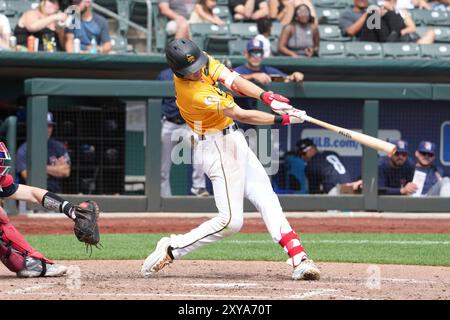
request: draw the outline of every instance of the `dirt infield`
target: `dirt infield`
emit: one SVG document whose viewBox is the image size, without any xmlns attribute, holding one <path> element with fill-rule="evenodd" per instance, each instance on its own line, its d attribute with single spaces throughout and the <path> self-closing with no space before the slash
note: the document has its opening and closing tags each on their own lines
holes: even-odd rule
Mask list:
<svg viewBox="0 0 450 320">
<path fill-rule="evenodd" d="M 152 279 L 143 279 L 139 272 L 142 261 L 70 261 L 62 262 L 71 268 L 68 278 L 18 279 L 4 267 L 0 265 L 0 300 L 9 299 L 94 299 L 208 300 L 269 300 L 276 299 L 291 300 L 314 299 L 342 300 L 353 299 L 450 299 L 450 267 L 437 267 L 335 263 L 317 263 L 322 272 L 322 279 L 317 282 L 294 281 L 290 279 L 291 271 L 289 266 L 283 262 L 241 261 L 182 261 L 177 261 Z M 339 232 L 431 233 L 450 233 L 450 219 L 394 219 L 372 218 L 290 218 L 291 225 L 300 233 Z M 100 220 L 101 233 L 177 233 L 186 232 L 208 219 L 207 217 L 181 218 L 104 218 Z M 73 223 L 67 219 L 55 218 L 40 218 L 20 217 L 10 217 L 14 225 L 26 235 L 37 234 L 72 234 Z M 261 218 L 247 218 L 242 232 L 267 232 Z"/>
<path fill-rule="evenodd" d="M 290 218 L 289 221 L 294 229 L 299 233 L 351 232 L 398 233 L 450 233 L 450 219 L 397 219 L 375 218 L 331 218 Z M 162 217 L 148 218 L 101 218 L 99 221 L 101 233 L 181 233 L 189 231 L 208 219 L 207 217 L 177 218 Z M 39 234 L 68 234 L 72 233 L 73 224 L 69 219 L 53 218 L 40 219 L 23 216 L 12 216 L 11 220 L 15 227 L 23 233 L 28 235 Z M 246 218 L 242 232 L 246 233 L 257 232 L 268 232 L 261 218 Z"/>
<path fill-rule="evenodd" d="M 71 272 L 67 278 L 17 279 L 3 267 L 0 267 L 0 300 L 11 299 L 98 299 L 207 300 L 271 300 L 336 299 L 340 300 L 359 299 L 450 299 L 450 268 L 332 263 L 318 263 L 323 275 L 321 280 L 316 282 L 294 281 L 290 279 L 291 268 L 283 262 L 244 262 L 222 261 L 177 261 L 152 279 L 143 279 L 139 272 L 142 261 L 67 261 L 65 265 L 70 266 Z"/>
</svg>

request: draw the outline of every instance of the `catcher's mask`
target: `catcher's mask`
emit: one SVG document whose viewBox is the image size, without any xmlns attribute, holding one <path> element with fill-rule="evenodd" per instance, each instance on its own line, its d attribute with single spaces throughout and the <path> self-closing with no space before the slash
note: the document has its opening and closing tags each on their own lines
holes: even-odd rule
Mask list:
<svg viewBox="0 0 450 320">
<path fill-rule="evenodd" d="M 182 39 L 176 39 L 172 41 L 167 45 L 165 50 L 166 56 L 167 61 L 170 67 L 176 76 L 182 78 L 187 75 L 195 73 L 202 69 L 204 65 L 208 62 L 208 57 L 200 49 L 194 42 L 188 39 L 180 38 Z"/>
<path fill-rule="evenodd" d="M 8 172 L 10 168 L 10 166 L 6 166 L 4 161 L 11 160 L 11 158 L 8 150 L 6 146 L 3 142 L 0 142 L 0 177 L 6 175 Z"/>
</svg>

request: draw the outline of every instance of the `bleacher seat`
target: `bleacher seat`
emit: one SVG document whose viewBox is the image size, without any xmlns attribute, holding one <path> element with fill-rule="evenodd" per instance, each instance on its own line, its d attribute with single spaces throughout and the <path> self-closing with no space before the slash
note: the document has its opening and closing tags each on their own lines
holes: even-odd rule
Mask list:
<svg viewBox="0 0 450 320">
<path fill-rule="evenodd" d="M 132 22 L 134 22 L 139 25 L 146 28 L 147 26 L 147 5 L 144 3 L 132 1 L 130 7 L 130 17 Z M 159 10 L 157 12 L 159 15 Z"/>
<path fill-rule="evenodd" d="M 258 34 L 258 31 L 256 23 L 231 23 L 230 26 L 230 34 L 233 36 L 245 39 L 250 39 L 254 37 Z"/>
<path fill-rule="evenodd" d="M 385 43 L 382 45 L 383 49 L 384 57 L 389 58 L 403 59 L 406 58 L 420 58 L 420 46 L 414 43 Z"/>
<path fill-rule="evenodd" d="M 213 54 L 228 54 L 228 41 L 235 39 L 237 38 L 230 36 L 229 25 L 219 26 L 213 24 L 201 23 L 197 24 L 191 24 L 190 29 L 193 41 L 199 45 L 203 49 Z"/>
<path fill-rule="evenodd" d="M 380 43 L 374 42 L 365 42 L 354 41 L 345 43 L 345 48 L 347 56 L 351 57 L 360 58 L 382 58 L 383 56 L 382 48 Z"/>
<path fill-rule="evenodd" d="M 231 23 L 232 21 L 232 17 L 230 13 L 229 8 L 228 6 L 217 6 L 213 9 L 213 13 L 215 14 L 224 21 L 228 23 Z"/>
<path fill-rule="evenodd" d="M 122 35 L 111 35 L 111 40 L 112 48 L 113 52 L 118 53 L 126 53 L 128 50 L 128 43 L 126 37 L 120 36 Z"/>
<path fill-rule="evenodd" d="M 271 32 L 273 37 L 278 38 L 280 35 L 284 26 L 281 23 L 277 22 L 273 22 L 272 24 L 272 28 Z"/>
<path fill-rule="evenodd" d="M 319 27 L 320 39 L 324 41 L 351 41 L 352 39 L 351 37 L 347 37 L 343 36 L 339 27 L 335 25 L 319 25 Z"/>
<path fill-rule="evenodd" d="M 230 40 L 228 44 L 229 53 L 227 54 L 232 55 L 243 55 L 243 53 L 246 49 L 246 47 L 247 41 L 243 39 L 233 39 L 235 40 Z"/>
<path fill-rule="evenodd" d="M 450 28 L 448 27 L 434 27 L 433 29 L 436 35 L 436 37 L 435 42 L 440 43 L 450 43 Z"/>
<path fill-rule="evenodd" d="M 414 21 L 416 25 L 437 26 L 450 26 L 450 19 L 449 14 L 445 11 L 422 10 L 411 10 L 411 14 Z"/>
<path fill-rule="evenodd" d="M 328 8 L 316 8 L 316 11 L 318 19 L 319 24 L 328 24 L 337 25 L 339 22 L 340 15 L 343 10 L 342 9 Z"/>
<path fill-rule="evenodd" d="M 320 57 L 329 58 L 343 58 L 347 55 L 345 55 L 345 51 L 344 44 L 341 42 L 321 42 L 320 44 L 319 55 Z"/>
<path fill-rule="evenodd" d="M 313 0 L 313 5 L 317 8 L 332 8 L 341 9 L 351 7 L 353 4 L 353 0 Z"/>
<path fill-rule="evenodd" d="M 0 0 L 0 13 L 4 14 L 3 13 L 7 10 L 7 5 L 5 0 Z"/>
<path fill-rule="evenodd" d="M 432 44 L 428 45 L 422 45 L 420 46 L 421 52 L 421 56 L 425 58 L 440 59 L 450 59 L 450 45 L 448 44 Z"/>
</svg>

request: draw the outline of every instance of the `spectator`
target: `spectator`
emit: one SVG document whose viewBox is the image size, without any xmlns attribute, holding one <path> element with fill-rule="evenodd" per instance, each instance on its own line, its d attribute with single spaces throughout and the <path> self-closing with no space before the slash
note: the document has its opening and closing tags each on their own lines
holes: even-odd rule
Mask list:
<svg viewBox="0 0 450 320">
<path fill-rule="evenodd" d="M 428 0 L 397 0 L 396 10 L 409 10 L 417 8 L 418 9 L 430 10 L 431 8 L 427 1 Z"/>
<path fill-rule="evenodd" d="M 47 170 L 48 177 L 47 182 L 47 189 L 52 192 L 57 193 L 62 193 L 61 179 L 70 176 L 71 167 L 70 158 L 66 148 L 63 143 L 51 137 L 53 133 L 55 124 L 53 114 L 49 112 L 47 116 L 48 130 L 48 147 Z M 17 157 L 16 170 L 19 175 L 20 183 L 26 183 L 27 177 L 27 144 L 26 142 L 21 145 L 17 151 Z"/>
<path fill-rule="evenodd" d="M 435 10 L 446 11 L 450 11 L 450 0 L 437 0 L 435 1 L 429 2 L 430 9 Z"/>
<path fill-rule="evenodd" d="M 162 105 L 162 120 L 161 139 L 162 143 L 161 158 L 161 196 L 167 197 L 172 195 L 170 183 L 170 174 L 172 163 L 171 155 L 173 149 L 179 142 L 179 138 L 190 142 L 190 138 L 192 134 L 190 129 L 180 115 L 174 97 L 163 98 Z M 191 193 L 197 196 L 208 196 L 209 194 L 206 188 L 206 184 L 204 172 L 201 164 L 197 164 L 193 163 L 192 180 L 192 188 L 190 189 Z M 156 80 L 165 81 L 173 81 L 173 74 L 172 69 L 168 68 L 161 71 Z"/>
<path fill-rule="evenodd" d="M 450 197 L 450 178 L 446 177 L 443 177 L 443 172 L 442 168 L 435 166 L 433 163 L 435 159 L 435 153 L 436 147 L 435 143 L 428 141 L 422 141 L 419 145 L 415 153 L 416 161 L 416 171 L 422 172 L 426 175 L 424 180 L 423 187 L 421 185 L 417 185 L 419 192 L 422 187 L 421 195 L 430 196 L 441 196 Z"/>
<path fill-rule="evenodd" d="M 65 45 L 66 51 L 71 53 L 74 52 L 74 48 L 73 43 L 75 38 L 79 39 L 81 52 L 108 53 L 112 51 L 112 47 L 111 38 L 110 39 L 108 24 L 105 18 L 93 12 L 91 4 L 91 0 L 72 0 L 72 4 L 78 7 L 81 15 L 80 28 L 66 28 L 66 40 Z"/>
<path fill-rule="evenodd" d="M 39 39 L 38 50 L 41 51 L 46 51 L 48 48 L 48 43 L 52 43 L 52 47 L 54 46 L 58 52 L 59 51 L 63 50 L 62 44 L 64 44 L 65 40 L 64 29 L 60 26 L 67 20 L 67 15 L 59 10 L 60 8 L 58 0 L 41 0 L 37 8 L 26 11 L 23 14 L 19 19 L 14 32 L 17 39 L 17 45 L 27 48 L 27 40 L 30 35 L 32 35 L 37 39 Z"/>
<path fill-rule="evenodd" d="M 169 19 L 169 21 L 166 26 L 166 31 L 168 35 L 175 35 L 175 39 L 184 38 L 189 38 L 189 28 L 187 20 L 188 20 L 192 11 L 193 4 L 191 0 L 159 0 L 159 9 L 161 14 Z"/>
<path fill-rule="evenodd" d="M 311 14 L 310 8 L 306 4 L 302 4 L 295 8 L 295 14 L 290 24 L 284 27 L 281 33 L 278 44 L 278 52 L 284 55 L 295 57 L 302 56 L 309 57 L 316 56 L 319 51 L 319 46 L 320 38 L 318 26 L 314 22 L 314 18 Z"/>
<path fill-rule="evenodd" d="M 407 142 L 403 140 L 397 140 L 392 142 L 397 146 L 397 151 L 391 158 L 385 157 L 380 158 L 379 165 L 379 170 L 378 174 L 379 178 L 378 184 L 379 194 L 394 195 L 410 195 L 417 191 L 417 186 L 412 182 L 414 174 L 414 163 L 408 159 L 408 151 Z"/>
<path fill-rule="evenodd" d="M 336 152 L 328 151 L 319 152 L 317 147 L 311 139 L 307 138 L 306 139 L 302 139 L 297 142 L 298 152 L 299 155 L 307 164 L 305 171 L 308 180 L 309 190 L 309 194 L 318 194 L 325 193 L 331 195 L 335 195 L 340 194 L 340 184 L 347 184 L 351 182 L 350 176 L 347 170 L 343 164 L 339 156 Z"/>
<path fill-rule="evenodd" d="M 189 20 L 189 24 L 196 23 L 211 23 L 220 26 L 225 25 L 225 21 L 224 21 L 213 12 L 213 11 L 217 4 L 217 0 L 198 0 L 192 13 Z"/>
<path fill-rule="evenodd" d="M 316 26 L 318 24 L 316 12 L 314 6 L 310 0 L 268 0 L 269 12 L 269 18 L 273 20 L 277 20 L 284 25 L 288 25 L 292 20 L 294 13 L 294 8 L 302 4 L 304 4 L 308 6 L 310 10 L 312 16 L 314 17 Z"/>
<path fill-rule="evenodd" d="M 233 16 L 234 21 L 255 21 L 259 19 L 267 17 L 269 13 L 267 1 L 265 0 L 229 0 L 229 7 L 230 11 Z"/>
<path fill-rule="evenodd" d="M 270 66 L 263 65 L 263 55 L 264 45 L 262 41 L 255 39 L 250 39 L 247 44 L 247 48 L 244 54 L 247 60 L 245 64 L 237 67 L 233 70 L 237 72 L 245 79 L 256 82 L 257 85 L 265 86 L 274 80 L 286 82 L 302 82 L 305 76 L 300 72 L 294 72 L 289 75 L 280 70 Z M 245 109 L 257 109 L 257 101 L 254 99 L 244 98 L 239 100 L 239 105 Z M 239 124 L 243 130 L 253 127 L 249 125 Z"/>
<path fill-rule="evenodd" d="M 270 57 L 272 55 L 270 39 L 272 27 L 272 21 L 268 18 L 258 19 L 257 24 L 258 32 L 259 34 L 254 38 L 263 42 L 264 50 L 264 58 Z"/>
<path fill-rule="evenodd" d="M 9 41 L 11 34 L 11 29 L 10 24 L 8 19 L 5 15 L 1 14 L 0 15 L 0 50 L 9 48 Z M 15 48 L 10 48 L 13 49 Z"/>
<path fill-rule="evenodd" d="M 418 44 L 430 44 L 434 42 L 435 34 L 433 30 L 428 30 L 421 38 L 416 32 L 416 28 L 415 24 L 407 10 L 401 10 L 397 12 L 395 9 L 396 5 L 396 0 L 385 0 L 383 6 L 377 9 L 376 13 L 370 13 L 366 11 L 368 7 L 368 0 L 354 0 L 354 5 L 353 9 L 346 11 L 341 15 L 339 24 L 343 35 L 352 37 L 355 36 L 360 41 L 385 42 L 414 42 Z M 369 14 L 379 14 L 381 17 L 380 28 L 373 28 L 366 19 L 370 18 Z"/>
</svg>

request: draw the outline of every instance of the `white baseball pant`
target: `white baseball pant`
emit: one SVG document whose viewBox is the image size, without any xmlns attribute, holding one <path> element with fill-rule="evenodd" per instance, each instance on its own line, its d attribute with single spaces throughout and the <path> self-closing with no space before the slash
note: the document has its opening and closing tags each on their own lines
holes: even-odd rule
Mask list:
<svg viewBox="0 0 450 320">
<path fill-rule="evenodd" d="M 192 132 L 186 124 L 177 124 L 163 119 L 161 133 L 162 150 L 161 151 L 161 196 L 166 197 L 171 196 L 170 174 L 172 163 L 172 151 L 179 142 L 179 138 L 182 138 L 182 141 L 190 144 L 190 139 Z M 193 163 L 192 184 L 193 188 L 206 188 L 206 182 L 202 165 Z"/>
<path fill-rule="evenodd" d="M 211 180 L 213 186 L 215 202 L 218 210 L 218 215 L 185 234 L 179 235 L 171 235 L 170 244 L 174 258 L 178 259 L 201 246 L 221 239 L 239 231 L 243 224 L 243 212 L 244 196 L 249 199 L 261 214 L 266 226 L 274 241 L 280 244 L 292 258 L 292 264 L 296 265 L 306 256 L 298 238 L 292 230 L 283 212 L 278 199 L 272 188 L 270 180 L 263 167 L 256 156 L 248 146 L 243 134 L 239 130 L 225 135 L 221 132 L 213 135 L 207 135 L 205 140 L 201 140 L 196 143 L 195 161 L 202 163 L 204 171 Z"/>
</svg>

